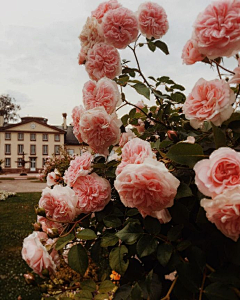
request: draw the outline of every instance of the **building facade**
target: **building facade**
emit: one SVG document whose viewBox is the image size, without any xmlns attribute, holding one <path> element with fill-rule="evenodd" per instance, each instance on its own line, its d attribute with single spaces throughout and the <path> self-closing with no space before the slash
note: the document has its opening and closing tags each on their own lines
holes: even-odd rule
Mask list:
<svg viewBox="0 0 240 300">
<path fill-rule="evenodd" d="M 2 166 L 3 172 L 10 173 L 17 173 L 21 171 L 22 164 L 21 162 L 23 158 L 26 161 L 25 168 L 28 172 L 37 172 L 42 169 L 48 156 L 56 155 L 60 155 L 60 147 L 64 148 L 71 154 L 81 154 L 83 147 L 77 140 L 73 134 L 73 130 L 72 126 L 67 126 L 66 121 L 67 114 L 63 114 L 63 124 L 60 126 L 49 125 L 47 119 L 38 117 L 25 117 L 21 118 L 21 122 L 13 124 L 3 124 L 3 117 L 0 113 L 0 160 L 3 160 Z"/>
</svg>

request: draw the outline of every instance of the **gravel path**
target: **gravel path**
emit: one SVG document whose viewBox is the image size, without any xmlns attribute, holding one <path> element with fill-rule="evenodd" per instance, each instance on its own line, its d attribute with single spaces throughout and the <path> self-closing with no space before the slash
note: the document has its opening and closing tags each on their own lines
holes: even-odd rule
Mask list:
<svg viewBox="0 0 240 300">
<path fill-rule="evenodd" d="M 23 179 L 7 180 L 2 180 L 2 182 L 0 177 L 0 190 L 3 190 L 11 192 L 17 192 L 21 193 L 26 192 L 40 192 L 47 186 L 46 183 L 39 182 L 35 182 L 30 180 Z"/>
</svg>

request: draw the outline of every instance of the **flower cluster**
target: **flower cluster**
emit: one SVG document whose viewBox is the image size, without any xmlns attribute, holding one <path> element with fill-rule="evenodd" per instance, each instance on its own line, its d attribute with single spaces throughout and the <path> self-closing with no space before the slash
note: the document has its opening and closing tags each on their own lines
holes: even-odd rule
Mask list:
<svg viewBox="0 0 240 300">
<path fill-rule="evenodd" d="M 8 198 L 16 195 L 17 194 L 13 192 L 3 191 L 5 190 L 0 190 L 0 202 L 2 200 L 6 200 Z"/>
</svg>

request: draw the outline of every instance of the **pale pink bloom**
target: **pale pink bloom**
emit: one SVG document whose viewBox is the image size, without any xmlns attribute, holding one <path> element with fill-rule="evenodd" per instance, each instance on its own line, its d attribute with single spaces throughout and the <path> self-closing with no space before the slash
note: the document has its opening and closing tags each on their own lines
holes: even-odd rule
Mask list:
<svg viewBox="0 0 240 300">
<path fill-rule="evenodd" d="M 64 222 L 70 222 L 74 220 L 76 216 L 76 207 L 77 199 L 73 190 L 69 187 L 65 187 L 58 185 L 54 185 L 53 189 L 47 188 L 43 189 L 41 198 L 39 202 L 39 207 L 45 209 L 46 215 L 49 218 L 53 219 L 53 221 Z"/>
<path fill-rule="evenodd" d="M 140 32 L 149 39 L 153 38 L 158 39 L 165 35 L 169 28 L 169 26 L 166 13 L 164 9 L 159 5 L 157 3 L 149 2 L 145 2 L 139 6 L 137 14 Z"/>
<path fill-rule="evenodd" d="M 122 134 L 120 139 L 119 146 L 122 147 L 128 142 L 134 138 L 136 138 L 136 135 L 129 129 L 127 129 L 127 131 L 123 133 Z"/>
<path fill-rule="evenodd" d="M 86 22 L 79 36 L 79 37 L 83 51 L 87 54 L 88 50 L 92 48 L 96 43 L 104 42 L 104 38 L 102 32 L 101 27 L 96 18 L 92 17 L 88 17 Z"/>
<path fill-rule="evenodd" d="M 143 133 L 145 130 L 145 125 L 144 121 L 143 121 L 140 119 L 138 119 L 138 122 L 139 126 L 134 126 L 137 130 L 139 134 Z"/>
<path fill-rule="evenodd" d="M 78 64 L 80 65 L 85 64 L 87 56 L 87 51 L 86 53 L 82 47 L 80 50 L 80 52 L 78 56 Z"/>
<path fill-rule="evenodd" d="M 107 112 L 107 113 L 112 114 L 115 110 L 117 105 L 119 105 L 120 99 L 120 93 L 118 89 L 117 85 L 114 81 L 104 77 L 105 78 L 101 78 L 96 84 L 94 81 L 89 81 L 84 84 L 83 91 L 83 102 L 86 109 L 91 109 L 95 107 L 103 106 Z"/>
<path fill-rule="evenodd" d="M 194 166 L 194 170 L 196 174 L 195 178 L 195 182 L 200 192 L 207 196 L 213 197 L 218 194 L 221 194 L 224 190 L 229 189 L 233 189 L 235 186 L 240 184 L 240 153 L 230 148 L 226 147 L 222 147 L 212 152 L 208 159 L 204 159 L 200 161 Z"/>
<path fill-rule="evenodd" d="M 235 74 L 229 81 L 230 84 L 240 84 L 240 57 L 238 60 L 238 67 L 233 70 L 233 71 Z"/>
<path fill-rule="evenodd" d="M 71 160 L 69 168 L 65 171 L 64 175 L 64 179 L 65 183 L 67 183 L 68 186 L 72 187 L 76 180 L 79 176 L 84 176 L 90 173 L 92 169 L 91 167 L 91 163 L 93 159 L 93 157 L 89 152 L 85 152 L 80 156 L 76 156 L 75 159 Z"/>
<path fill-rule="evenodd" d="M 37 216 L 37 222 L 41 224 L 41 226 L 42 230 L 46 233 L 49 233 L 49 230 L 53 230 L 53 229 L 58 231 L 59 235 L 63 230 L 63 228 L 61 223 L 51 221 L 46 218 L 42 216 Z"/>
<path fill-rule="evenodd" d="M 88 110 L 81 116 L 80 123 L 80 131 L 83 141 L 91 147 L 94 152 L 105 155 L 109 155 L 108 146 L 114 145 L 118 143 L 120 138 L 120 131 L 121 121 L 118 120 L 115 114 L 109 115 L 103 107 L 98 107 Z"/>
<path fill-rule="evenodd" d="M 192 136 L 188 136 L 186 140 L 185 140 L 181 142 L 186 143 L 194 144 L 195 142 L 195 138 Z"/>
<path fill-rule="evenodd" d="M 127 142 L 122 149 L 122 160 L 120 164 L 118 166 L 116 170 L 116 175 L 119 175 L 125 167 L 126 165 L 131 164 L 142 164 L 146 158 L 155 158 L 156 156 L 152 151 L 150 143 L 139 138 L 134 138 Z"/>
<path fill-rule="evenodd" d="M 92 11 L 91 15 L 97 19 L 100 24 L 102 21 L 103 16 L 110 10 L 112 10 L 121 7 L 121 3 L 120 5 L 117 0 L 109 0 L 111 1 L 104 2 L 99 5 L 94 11 Z"/>
<path fill-rule="evenodd" d="M 116 9 L 108 11 L 104 16 L 102 22 L 103 35 L 107 43 L 119 49 L 125 49 L 128 45 L 136 40 L 138 35 L 138 22 L 136 17 L 134 13 L 130 10 L 123 7 L 121 7 Z"/>
<path fill-rule="evenodd" d="M 199 61 L 202 61 L 205 57 L 205 55 L 201 54 L 196 46 L 196 42 L 192 39 L 191 39 L 189 40 L 188 40 L 183 49 L 181 58 L 183 59 L 183 63 L 184 63 L 187 65 L 191 65 Z"/>
<path fill-rule="evenodd" d="M 229 84 L 224 80 L 214 79 L 216 80 L 207 81 L 202 78 L 198 80 L 190 94 L 188 96 L 183 106 L 183 112 L 185 115 L 186 119 L 190 120 L 191 126 L 196 129 L 202 126 L 204 121 L 211 121 L 214 125 L 219 126 L 226 120 L 230 117 L 233 112 L 233 108 L 231 104 L 235 102 L 235 97 L 234 93 L 230 88 Z"/>
<path fill-rule="evenodd" d="M 165 276 L 166 281 L 167 280 L 174 281 L 176 277 L 177 273 L 177 271 L 174 271 L 170 273 L 166 275 Z"/>
<path fill-rule="evenodd" d="M 147 215 L 148 215 L 152 217 L 157 218 L 161 224 L 165 224 L 169 222 L 170 222 L 171 218 L 171 216 L 168 210 L 169 209 L 163 209 L 159 211 L 157 211 L 147 212 L 147 213 L 143 210 L 138 211 L 141 213 L 141 214 L 144 219 Z"/>
<path fill-rule="evenodd" d="M 47 185 L 51 187 L 52 186 L 57 184 L 60 178 L 60 176 L 54 172 L 50 172 L 49 174 L 48 172 L 47 179 Z"/>
<path fill-rule="evenodd" d="M 208 58 L 213 59 L 221 56 L 225 56 L 229 57 L 237 53 L 240 49 L 240 20 L 239 16 L 240 12 L 240 5 L 238 0 L 234 1 L 224 0 L 222 1 L 215 1 L 209 5 L 207 7 L 203 12 L 198 15 L 197 19 L 194 24 L 193 39 L 196 41 L 199 52 L 206 55 Z"/>
<path fill-rule="evenodd" d="M 86 71 L 87 71 L 90 78 L 97 81 L 102 78 L 105 77 L 112 79 L 121 74 L 121 62 L 119 53 L 116 48 L 111 45 L 110 45 L 103 43 L 98 43 L 93 46 L 93 48 L 88 51 L 87 60 L 86 64 L 85 65 Z"/>
<path fill-rule="evenodd" d="M 118 154 L 113 151 L 112 151 L 108 157 L 107 160 L 107 162 L 113 161 L 113 160 L 117 161 L 121 160 L 121 158 Z"/>
<path fill-rule="evenodd" d="M 180 183 L 179 180 L 170 173 L 164 164 L 148 157 L 142 164 L 128 164 L 116 178 L 114 185 L 118 193 L 123 204 L 127 207 L 136 208 L 140 211 L 144 211 L 145 214 L 151 215 L 153 211 L 160 211 L 173 205 L 173 202 L 177 192 L 177 189 Z"/>
<path fill-rule="evenodd" d="M 50 255 L 47 250 L 43 245 L 41 241 L 44 240 L 45 242 L 48 238 L 46 233 L 37 232 L 35 231 L 26 238 L 25 238 L 23 242 L 22 255 L 23 258 L 29 266 L 29 267 L 33 269 L 33 271 L 41 276 L 42 276 L 42 272 L 45 268 L 46 269 L 48 270 L 50 274 L 54 273 L 56 270 L 57 265 L 59 261 L 59 258 L 57 254 L 55 248 Z"/>
<path fill-rule="evenodd" d="M 99 176 L 95 173 L 82 177 L 78 177 L 78 178 L 73 186 L 73 189 L 78 198 L 77 207 L 78 213 L 86 213 L 95 212 L 103 210 L 106 205 L 107 205 L 111 198 L 111 186 L 109 182 L 105 179 Z"/>
<path fill-rule="evenodd" d="M 78 139 L 79 143 L 82 143 L 82 140 L 80 132 L 79 124 L 81 115 L 85 112 L 84 108 L 80 105 L 81 106 L 75 106 L 72 111 L 72 115 L 73 123 L 72 121 L 73 129 L 73 133 L 76 137 Z"/>
<path fill-rule="evenodd" d="M 214 199 L 201 199 L 200 205 L 205 209 L 208 220 L 216 225 L 217 228 L 227 237 L 231 239 L 236 242 L 239 238 L 240 232 L 240 185 L 234 187 L 234 189 L 225 191 L 221 194 L 217 195 Z"/>
<path fill-rule="evenodd" d="M 145 107 L 145 105 L 143 101 L 144 100 L 139 100 L 136 105 L 138 108 L 137 108 L 136 107 L 136 112 L 139 112 L 137 113 L 142 112 L 138 109 L 139 107 L 141 109 Z"/>
</svg>

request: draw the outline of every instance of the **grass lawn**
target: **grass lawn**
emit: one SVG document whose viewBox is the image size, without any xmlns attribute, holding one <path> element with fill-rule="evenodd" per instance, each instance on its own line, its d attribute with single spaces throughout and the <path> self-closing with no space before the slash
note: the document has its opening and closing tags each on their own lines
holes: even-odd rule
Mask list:
<svg viewBox="0 0 240 300">
<path fill-rule="evenodd" d="M 38 289 L 26 284 L 24 279 L 23 274 L 30 270 L 27 265 L 22 259 L 21 255 L 21 251 L 23 239 L 33 231 L 32 223 L 37 219 L 34 210 L 34 206 L 38 203 L 41 193 L 18 193 L 17 196 L 9 198 L 4 201 L 0 201 L 0 222 L 1 226 L 0 237 L 0 300 L 16 300 L 20 294 L 23 300 L 41 300 L 41 295 Z"/>
</svg>

